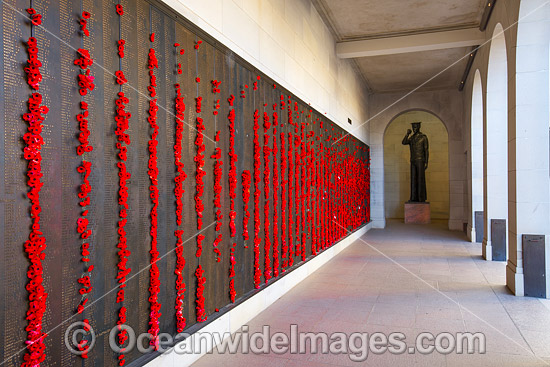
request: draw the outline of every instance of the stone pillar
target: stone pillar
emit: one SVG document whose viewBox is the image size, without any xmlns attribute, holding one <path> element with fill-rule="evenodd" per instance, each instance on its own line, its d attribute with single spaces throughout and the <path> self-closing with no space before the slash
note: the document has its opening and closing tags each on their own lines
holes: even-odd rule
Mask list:
<svg viewBox="0 0 550 367">
<path fill-rule="evenodd" d="M 508 215 L 507 202 L 508 193 L 507 186 L 508 163 L 506 158 L 507 152 L 508 92 L 508 70 L 506 42 L 502 27 L 499 23 L 494 29 L 490 47 L 487 80 L 486 120 L 484 126 L 483 169 L 483 191 L 484 200 L 483 207 L 485 212 L 484 221 L 483 257 L 488 261 L 492 260 L 492 252 L 491 219 L 507 219 Z"/>
<path fill-rule="evenodd" d="M 518 26 L 516 54 L 516 67 L 513 83 L 516 101 L 510 110 L 509 131 L 509 256 L 506 272 L 507 286 L 518 296 L 524 296 L 524 266 L 522 254 L 522 234 L 545 235 L 546 274 L 549 274 L 550 216 L 549 123 L 550 119 L 549 106 L 549 40 L 548 30 L 550 26 L 548 14 L 550 10 L 548 5 L 526 16 L 534 8 L 540 6 L 540 2 L 533 0 L 525 0 L 521 2 L 520 19 Z M 546 277 L 546 293 L 548 298 L 550 281 Z"/>
</svg>

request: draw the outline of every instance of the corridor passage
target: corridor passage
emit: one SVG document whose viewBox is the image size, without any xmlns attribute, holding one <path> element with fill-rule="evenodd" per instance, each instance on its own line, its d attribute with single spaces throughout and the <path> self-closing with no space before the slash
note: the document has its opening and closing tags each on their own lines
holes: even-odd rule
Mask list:
<svg viewBox="0 0 550 367">
<path fill-rule="evenodd" d="M 512 295 L 505 285 L 505 262 L 485 262 L 481 257 L 481 245 L 469 243 L 461 232 L 448 231 L 444 222 L 423 226 L 405 225 L 398 222 L 388 222 L 386 229 L 370 231 L 280 299 L 248 324 L 248 335 L 261 330 L 263 325 L 269 325 L 271 335 L 280 331 L 290 335 L 290 324 L 298 324 L 298 332 L 329 333 L 342 332 L 349 335 L 355 332 L 389 334 L 398 331 L 406 336 L 407 352 L 398 355 L 387 352 L 377 355 L 369 351 L 367 361 L 353 362 L 347 353 L 339 354 L 306 353 L 262 354 L 208 354 L 192 366 L 290 366 L 294 367 L 337 366 L 550 366 L 550 301 Z M 437 335 L 443 332 L 482 332 L 486 339 L 486 354 L 463 354 L 451 353 L 446 355 L 435 352 L 425 355 L 418 353 L 408 354 L 409 347 L 414 347 L 417 334 L 427 332 Z M 434 343 L 424 340 L 423 347 Z M 360 346 L 361 341 L 357 338 L 356 345 Z"/>
</svg>

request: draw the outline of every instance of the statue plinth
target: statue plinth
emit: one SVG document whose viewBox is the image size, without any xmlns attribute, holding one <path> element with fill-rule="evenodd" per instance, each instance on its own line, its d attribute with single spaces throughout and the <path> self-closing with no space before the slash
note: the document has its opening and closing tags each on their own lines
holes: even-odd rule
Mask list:
<svg viewBox="0 0 550 367">
<path fill-rule="evenodd" d="M 430 202 L 406 202 L 404 208 L 404 220 L 406 224 L 426 224 L 430 223 L 431 219 L 430 210 Z"/>
</svg>

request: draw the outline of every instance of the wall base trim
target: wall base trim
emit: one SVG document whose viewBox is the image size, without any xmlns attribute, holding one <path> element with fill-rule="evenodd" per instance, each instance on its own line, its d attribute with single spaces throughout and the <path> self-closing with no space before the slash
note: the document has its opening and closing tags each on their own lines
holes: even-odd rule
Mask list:
<svg viewBox="0 0 550 367">
<path fill-rule="evenodd" d="M 488 261 L 492 261 L 492 243 L 491 241 L 484 238 L 482 244 L 482 255 L 484 259 Z"/>
<path fill-rule="evenodd" d="M 189 343 L 195 345 L 198 333 L 217 333 L 225 338 L 236 331 L 263 311 L 298 284 L 317 270 L 350 245 L 357 239 L 369 231 L 374 226 L 372 221 L 354 232 L 344 239 L 301 265 L 249 298 L 198 330 L 185 340 L 179 343 L 173 348 L 144 365 L 150 367 L 176 367 L 188 366 L 195 362 L 201 357 L 211 351 L 216 345 L 209 345 L 198 353 L 177 353 L 176 351 L 186 350 L 185 346 Z"/>
</svg>

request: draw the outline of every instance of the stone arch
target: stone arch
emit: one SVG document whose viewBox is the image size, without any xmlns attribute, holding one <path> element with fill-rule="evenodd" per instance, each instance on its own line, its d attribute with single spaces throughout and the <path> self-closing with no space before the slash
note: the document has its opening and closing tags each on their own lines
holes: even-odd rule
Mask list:
<svg viewBox="0 0 550 367">
<path fill-rule="evenodd" d="M 403 137 L 411 122 L 422 121 L 421 131 L 428 136 L 430 143 L 430 158 L 426 175 L 426 186 L 431 209 L 431 217 L 435 220 L 449 220 L 449 139 L 447 127 L 444 122 L 435 114 L 425 109 L 408 109 L 393 117 L 387 125 L 384 134 L 384 188 L 385 198 L 384 207 L 386 219 L 404 219 L 403 204 L 410 198 L 410 176 L 409 149 L 401 144 Z"/>
<path fill-rule="evenodd" d="M 506 260 L 507 256 L 507 245 L 503 248 L 498 246 L 493 247 L 492 220 L 505 220 L 508 226 L 508 129 L 507 125 L 508 117 L 508 66 L 506 40 L 503 27 L 499 22 L 494 28 L 490 46 L 488 65 L 486 95 L 486 116 L 483 134 L 484 145 L 483 150 L 483 197 L 484 219 L 483 257 L 487 260 L 499 259 Z"/>
<path fill-rule="evenodd" d="M 465 220 L 464 206 L 465 202 L 463 198 L 466 182 L 466 162 L 463 146 L 463 106 L 461 100 L 461 92 L 449 90 L 435 94 L 430 91 L 419 91 L 410 95 L 404 100 L 400 94 L 393 94 L 375 95 L 371 97 L 370 102 L 373 113 L 369 124 L 371 155 L 371 215 L 374 228 L 385 228 L 384 160 L 384 154 L 383 150 L 384 134 L 389 123 L 397 116 L 407 111 L 416 110 L 426 111 L 438 117 L 444 124 L 448 133 L 449 143 L 449 154 L 450 210 L 448 225 L 449 229 L 462 231 Z"/>
<path fill-rule="evenodd" d="M 468 174 L 468 187 L 469 191 L 468 214 L 468 229 L 467 233 L 471 242 L 481 242 L 483 238 L 483 228 L 476 229 L 476 212 L 483 212 L 483 145 L 484 135 L 483 133 L 484 115 L 483 87 L 480 70 L 476 68 L 472 88 L 470 118 L 470 148 L 468 152 L 468 163 L 469 167 Z M 481 226 L 485 225 L 481 222 Z"/>
</svg>

